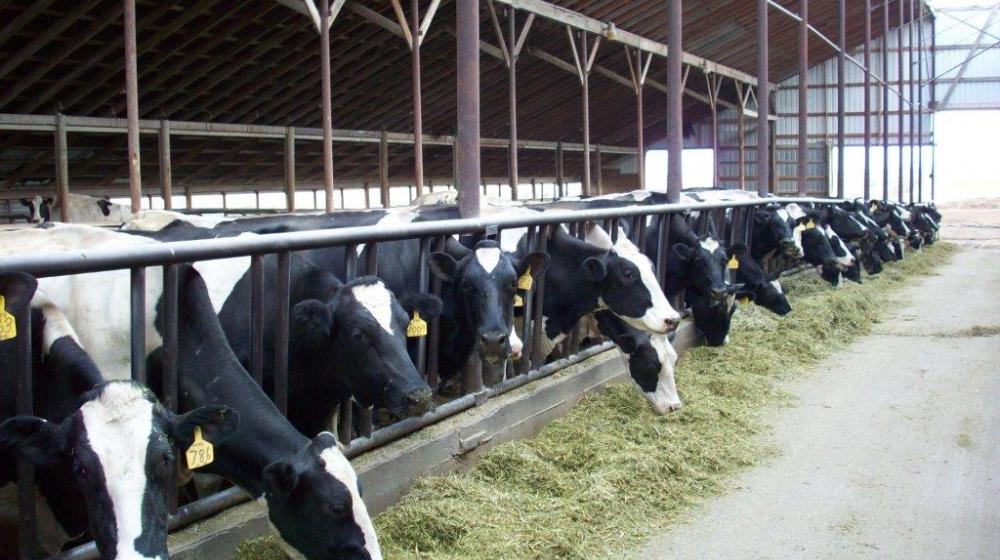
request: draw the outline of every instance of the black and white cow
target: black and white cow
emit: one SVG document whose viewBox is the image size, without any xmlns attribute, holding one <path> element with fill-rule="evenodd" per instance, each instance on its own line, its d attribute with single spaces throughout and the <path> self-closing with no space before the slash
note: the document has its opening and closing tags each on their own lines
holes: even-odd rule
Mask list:
<svg viewBox="0 0 1000 560">
<path fill-rule="evenodd" d="M 750 256 L 742 244 L 735 244 L 730 251 L 736 256 L 738 264 L 736 275 L 736 282 L 743 285 L 743 291 L 753 294 L 752 300 L 757 304 L 781 316 L 788 314 L 791 310 L 791 306 L 785 294 L 777 273 L 770 277 L 764 273 L 757 262 Z"/>
<path fill-rule="evenodd" d="M 763 208 L 754 209 L 751 248 L 751 256 L 759 262 L 764 262 L 768 257 L 779 254 L 789 258 L 801 258 L 803 254 L 801 242 L 801 238 L 794 234 L 788 210 L 773 204 Z"/>
<path fill-rule="evenodd" d="M 107 199 L 69 193 L 68 198 L 68 217 L 70 222 L 75 223 L 120 225 L 129 220 L 132 216 L 131 210 L 125 206 L 114 203 Z M 30 217 L 29 221 L 33 223 L 39 223 L 58 220 L 61 214 L 61 207 L 59 202 L 50 197 L 36 196 L 30 199 L 22 199 L 21 203 L 28 208 Z"/>
<path fill-rule="evenodd" d="M 148 388 L 132 381 L 106 381 L 80 344 L 76 332 L 62 313 L 42 292 L 35 293 L 35 279 L 21 273 L 0 273 L 0 294 L 5 296 L 7 311 L 21 313 L 31 300 L 34 416 L 14 416 L 0 424 L 0 487 L 16 481 L 14 463 L 16 456 L 35 464 L 40 494 L 44 497 L 39 534 L 43 536 L 42 549 L 52 555 L 73 535 L 90 535 L 104 559 L 167 558 L 168 503 L 173 491 L 173 475 L 186 448 L 192 443 L 195 426 L 201 429 L 206 440 L 220 444 L 239 427 L 239 415 L 224 406 L 203 406 L 179 416 L 163 407 Z M 0 342 L 0 371 L 16 372 L 15 340 Z M 0 388 L 1 410 L 13 410 L 13 389 L 9 383 Z"/>
<path fill-rule="evenodd" d="M 676 362 L 678 357 L 666 334 L 652 334 L 633 328 L 616 315 L 605 309 L 594 314 L 599 332 L 616 344 L 620 350 L 628 356 L 629 373 L 633 382 L 658 414 L 666 414 L 680 409 L 683 405 L 677 390 L 674 374 Z"/>
<path fill-rule="evenodd" d="M 216 447 L 215 461 L 200 471 L 222 476 L 266 502 L 269 519 L 283 545 L 293 556 L 314 559 L 336 557 L 379 560 L 381 555 L 374 529 L 360 495 L 354 472 L 331 434 L 323 433 L 309 440 L 294 428 L 250 377 L 228 344 L 213 305 L 213 299 L 197 271 L 189 266 L 178 266 L 178 347 L 179 409 L 184 412 L 211 405 L 227 406 L 240 413 L 240 430 Z M 106 373 L 126 377 L 129 360 L 129 275 L 125 270 L 41 279 L 41 286 L 73 323 L 88 325 L 78 333 L 83 344 Z M 83 226 L 62 225 L 45 229 L 27 229 L 3 234 L 0 253 L 13 246 L 19 251 L 120 247 L 130 240 L 150 243 L 154 241 Z M 147 350 L 150 387 L 159 387 L 162 358 L 162 274 L 151 268 L 146 284 Z"/>
</svg>

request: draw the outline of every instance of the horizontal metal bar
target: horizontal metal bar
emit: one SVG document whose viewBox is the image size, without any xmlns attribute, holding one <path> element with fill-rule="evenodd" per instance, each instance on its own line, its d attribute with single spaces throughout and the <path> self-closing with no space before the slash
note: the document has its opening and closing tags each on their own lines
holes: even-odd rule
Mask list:
<svg viewBox="0 0 1000 560">
<path fill-rule="evenodd" d="M 96 272 L 143 266 L 152 266 L 290 251 L 299 251 L 355 243 L 391 241 L 430 235 L 449 235 L 463 233 L 484 233 L 488 227 L 512 228 L 618 218 L 687 211 L 754 206 L 775 202 L 829 202 L 833 199 L 791 198 L 769 198 L 743 201 L 685 204 L 669 204 L 588 210 L 571 210 L 509 216 L 498 216 L 413 223 L 395 227 L 369 226 L 270 234 L 252 238 L 228 238 L 175 242 L 128 248 L 111 248 L 77 251 L 62 251 L 43 254 L 38 253 L 0 258 L 0 272 L 15 271 L 27 272 L 38 277 Z"/>
<path fill-rule="evenodd" d="M 249 138 L 265 140 L 284 140 L 288 129 L 284 127 L 264 125 L 253 125 L 184 121 L 168 121 L 172 136 L 238 138 Z M 127 132 L 126 119 L 97 117 L 65 116 L 66 130 L 71 133 L 122 134 Z M 32 115 L 0 113 L 0 131 L 56 132 L 57 118 L 51 115 Z M 359 143 L 378 144 L 381 140 L 381 131 L 334 129 L 333 141 L 343 143 Z M 293 127 L 296 141 L 318 142 L 323 140 L 322 130 L 317 128 Z M 518 147 L 522 149 L 552 151 L 557 149 L 558 142 L 519 140 Z M 422 135 L 424 145 L 453 146 L 456 137 L 448 135 Z M 414 141 L 414 134 L 388 131 L 385 136 L 390 144 L 411 145 Z M 146 119 L 139 122 L 141 134 L 159 135 L 163 121 Z M 509 149 L 510 140 L 501 138 L 481 138 L 481 145 L 486 148 Z M 602 153 L 629 155 L 636 154 L 635 148 L 624 146 L 601 146 Z M 563 150 L 583 153 L 584 147 L 582 143 L 563 143 Z"/>
</svg>

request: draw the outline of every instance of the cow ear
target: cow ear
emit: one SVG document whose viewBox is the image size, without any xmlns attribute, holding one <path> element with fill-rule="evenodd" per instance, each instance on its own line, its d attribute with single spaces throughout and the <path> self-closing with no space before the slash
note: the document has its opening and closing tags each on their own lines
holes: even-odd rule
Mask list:
<svg viewBox="0 0 1000 560">
<path fill-rule="evenodd" d="M 607 271 L 605 263 L 598 257 L 588 257 L 583 263 L 585 277 L 592 282 L 600 282 L 606 277 Z"/>
<path fill-rule="evenodd" d="M 31 416 L 16 416 L 0 424 L 0 455 L 5 451 L 15 453 L 20 457 L 36 465 L 44 465 L 51 464 L 57 461 L 65 450 L 65 440 L 59 426 L 37 417 Z"/>
<path fill-rule="evenodd" d="M 265 489 L 265 495 L 274 496 L 287 497 L 294 491 L 298 484 L 299 480 L 299 475 L 295 468 L 291 463 L 284 461 L 277 461 L 266 466 L 263 472 L 263 478 Z"/>
<path fill-rule="evenodd" d="M 770 212 L 763 210 L 759 210 L 754 213 L 754 222 L 762 225 L 767 223 L 770 218 Z"/>
<path fill-rule="evenodd" d="M 292 340 L 299 340 L 303 342 L 318 341 L 325 341 L 330 337 L 334 322 L 333 313 L 329 306 L 318 300 L 312 299 L 297 303 L 292 311 L 291 332 Z"/>
<path fill-rule="evenodd" d="M 519 261 L 516 267 L 517 276 L 520 277 L 528 271 L 534 279 L 538 279 L 545 273 L 550 262 L 550 258 L 548 254 L 539 252 L 535 252 L 528 255 Z"/>
<path fill-rule="evenodd" d="M 406 296 L 400 300 L 400 304 L 408 315 L 412 316 L 414 311 L 418 311 L 423 319 L 430 320 L 440 316 L 443 309 L 443 301 L 435 295 L 417 293 Z"/>
<path fill-rule="evenodd" d="M 429 255 L 428 260 L 428 266 L 430 270 L 436 277 L 445 282 L 454 282 L 457 273 L 458 263 L 452 256 L 447 253 L 441 252 L 434 252 Z"/>
<path fill-rule="evenodd" d="M 30 302 L 37 288 L 37 280 L 33 277 L 25 273 L 19 272 L 9 272 L 0 274 L 0 295 L 3 295 L 6 301 L 5 306 L 7 312 L 16 316 L 23 312 L 23 310 Z"/>
<path fill-rule="evenodd" d="M 239 429 L 240 421 L 239 413 L 227 406 L 217 405 L 212 405 L 198 408 L 182 415 L 173 418 L 171 424 L 171 433 L 175 442 L 184 450 L 194 441 L 194 431 L 197 426 L 201 428 L 204 439 L 214 444 L 222 442 Z"/>
<path fill-rule="evenodd" d="M 110 209 L 112 204 L 110 200 L 104 199 L 96 201 L 101 210 L 102 214 L 106 217 L 110 215 Z"/>
<path fill-rule="evenodd" d="M 729 248 L 727 253 L 730 258 L 734 256 L 738 258 L 744 257 L 747 253 L 747 249 L 745 245 L 741 243 L 736 243 Z"/>
<path fill-rule="evenodd" d="M 673 250 L 674 254 L 680 259 L 685 262 L 690 260 L 694 257 L 694 252 L 693 248 L 688 245 L 684 243 L 679 243 L 673 246 Z"/>
<path fill-rule="evenodd" d="M 54 198 L 50 197 L 46 197 L 43 202 L 47 205 L 52 205 L 54 202 Z"/>
</svg>

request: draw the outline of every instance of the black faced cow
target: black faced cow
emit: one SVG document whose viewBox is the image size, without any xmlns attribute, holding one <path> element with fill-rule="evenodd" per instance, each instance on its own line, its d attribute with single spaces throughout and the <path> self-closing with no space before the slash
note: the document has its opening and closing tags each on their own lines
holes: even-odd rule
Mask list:
<svg viewBox="0 0 1000 560">
<path fill-rule="evenodd" d="M 16 456 L 34 463 L 42 502 L 39 531 L 43 550 L 53 555 L 71 535 L 90 535 L 104 559 L 145 558 L 167 559 L 166 542 L 169 498 L 173 491 L 173 476 L 178 460 L 192 441 L 197 426 L 209 442 L 222 443 L 239 425 L 239 415 L 223 406 L 199 407 L 181 417 L 164 408 L 149 389 L 132 381 L 106 381 L 79 343 L 77 335 L 64 315 L 41 292 L 35 293 L 35 279 L 21 273 L 0 273 L 0 289 L 9 312 L 22 313 L 31 299 L 32 383 L 35 416 L 15 416 L 0 424 L 0 486 L 16 481 L 14 463 Z M 0 371 L 16 372 L 16 339 L 0 342 Z M 1 410 L 13 410 L 13 387 L 9 382 L 0 389 Z"/>
<path fill-rule="evenodd" d="M 227 406 L 240 413 L 240 430 L 215 448 L 215 461 L 201 470 L 222 476 L 267 502 L 269 519 L 282 543 L 297 556 L 313 559 L 337 557 L 365 559 L 381 557 L 373 526 L 361 499 L 354 473 L 331 434 L 323 433 L 310 440 L 294 429 L 250 377 L 231 350 L 220 325 L 208 290 L 197 271 L 188 266 L 178 266 L 178 345 L 179 411 L 191 411 L 203 406 Z M 128 272 L 122 271 L 41 279 L 40 284 L 74 324 L 87 324 L 87 328 L 79 332 L 80 340 L 99 364 L 109 362 L 108 375 L 129 363 Z M 0 247 L 31 251 L 77 248 L 96 248 L 154 241 L 81 226 L 59 226 L 44 230 L 31 229 L 5 233 Z M 161 387 L 163 315 L 161 277 L 155 269 L 147 276 L 147 346 L 150 387 Z"/>
<path fill-rule="evenodd" d="M 745 247 L 741 244 L 735 244 L 730 251 L 736 256 L 738 264 L 736 275 L 736 282 L 743 285 L 743 291 L 753 294 L 752 299 L 755 303 L 779 315 L 783 316 L 791 311 L 791 307 L 776 274 L 771 279 L 766 275 L 755 260 L 748 254 Z"/>
</svg>

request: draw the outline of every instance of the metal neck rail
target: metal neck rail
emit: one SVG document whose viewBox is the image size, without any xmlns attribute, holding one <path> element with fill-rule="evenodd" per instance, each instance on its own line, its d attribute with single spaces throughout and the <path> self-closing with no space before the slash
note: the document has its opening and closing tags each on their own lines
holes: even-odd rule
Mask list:
<svg viewBox="0 0 1000 560">
<path fill-rule="evenodd" d="M 291 251 L 346 246 L 346 281 L 358 275 L 358 246 L 367 245 L 367 274 L 377 274 L 377 243 L 419 238 L 422 263 L 433 247 L 441 251 L 446 237 L 455 234 L 498 235 L 503 229 L 526 228 L 530 250 L 545 251 L 549 228 L 568 224 L 571 235 L 584 236 L 583 221 L 601 223 L 615 240 L 619 229 L 611 227 L 616 220 L 629 220 L 641 248 L 646 237 L 645 218 L 698 210 L 702 217 L 732 209 L 734 217 L 719 236 L 731 243 L 750 240 L 750 209 L 772 203 L 837 203 L 837 198 L 773 198 L 682 204 L 643 204 L 595 210 L 567 210 L 414 223 L 391 227 L 367 226 L 272 234 L 251 238 L 229 238 L 165 243 L 132 248 L 70 251 L 0 257 L 0 272 L 17 271 L 44 277 L 128 269 L 131 278 L 130 313 L 132 378 L 145 384 L 145 288 L 147 267 L 163 267 L 164 345 L 162 400 L 167 407 L 177 410 L 179 382 L 177 367 L 177 265 L 189 262 L 247 256 L 251 257 L 251 351 L 249 373 L 260 386 L 263 379 L 263 255 L 276 254 L 278 291 L 272 295 L 278 307 L 275 323 L 274 400 L 281 412 L 288 414 L 288 358 L 289 263 Z M 352 458 L 479 405 L 491 398 L 550 375 L 614 347 L 610 342 L 580 349 L 578 337 L 569 338 L 567 357 L 548 363 L 540 351 L 545 282 L 543 277 L 524 298 L 523 357 L 519 370 L 486 389 L 477 360 L 471 360 L 463 375 L 463 395 L 419 417 L 405 419 L 373 431 L 371 409 L 360 409 L 358 426 L 352 426 L 351 400 L 340 403 L 340 439 L 349 443 L 345 453 Z M 233 488 L 185 505 L 170 517 L 170 527 L 173 531 L 251 499 L 244 490 Z M 30 468 L 22 461 L 20 476 L 22 552 L 34 550 L 36 536 L 33 512 L 35 490 Z M 21 336 L 15 387 L 17 414 L 31 414 L 32 378 L 29 337 Z M 421 339 L 416 365 L 431 387 L 437 388 L 439 326 L 437 318 L 430 324 L 429 337 Z M 660 227 L 657 272 L 659 283 L 664 284 L 669 227 Z M 80 560 L 99 557 L 93 542 L 65 552 L 56 558 Z M 440 282 L 430 278 L 425 265 L 420 272 L 420 290 L 440 294 Z M 30 312 L 17 317 L 19 332 L 30 333 Z"/>
</svg>

